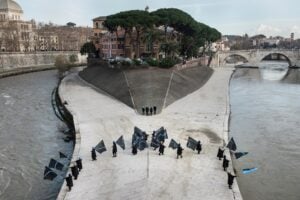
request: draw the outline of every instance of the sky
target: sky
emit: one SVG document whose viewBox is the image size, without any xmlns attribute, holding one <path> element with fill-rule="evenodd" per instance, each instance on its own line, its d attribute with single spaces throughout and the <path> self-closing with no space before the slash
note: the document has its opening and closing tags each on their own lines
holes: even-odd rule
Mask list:
<svg viewBox="0 0 300 200">
<path fill-rule="evenodd" d="M 178 8 L 190 14 L 194 19 L 217 29 L 224 35 L 231 34 L 238 35 L 242 35 L 246 33 L 251 36 L 258 34 L 264 34 L 268 36 L 275 36 L 280 35 L 286 37 L 290 37 L 290 33 L 294 32 L 296 38 L 300 38 L 300 1 L 298 0 L 206 0 L 15 0 L 23 8 L 25 19 L 29 20 L 34 19 L 39 22 L 47 22 L 51 21 L 55 24 L 63 25 L 69 22 L 73 22 L 79 25 L 92 27 L 92 19 L 101 16 L 105 16 L 127 10 L 140 9 L 144 10 L 147 5 L 151 11 L 161 8 Z"/>
</svg>

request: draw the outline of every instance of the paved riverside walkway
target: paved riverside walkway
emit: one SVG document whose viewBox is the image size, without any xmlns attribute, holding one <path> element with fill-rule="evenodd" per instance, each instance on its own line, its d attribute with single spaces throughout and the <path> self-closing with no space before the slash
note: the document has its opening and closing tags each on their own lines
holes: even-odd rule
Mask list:
<svg viewBox="0 0 300 200">
<path fill-rule="evenodd" d="M 145 116 L 139 115 L 131 108 L 113 98 L 95 90 L 79 78 L 77 74 L 70 75 L 62 81 L 60 88 L 60 96 L 68 102 L 67 108 L 74 114 L 77 128 L 80 132 L 81 140 L 76 152 L 83 160 L 83 169 L 80 173 L 78 179 L 74 181 L 74 186 L 71 191 L 66 194 L 65 199 L 76 200 L 87 200 L 106 199 L 111 200 L 172 199 L 176 200 L 189 199 L 221 200 L 242 199 L 236 181 L 232 190 L 228 189 L 227 180 L 227 175 L 222 168 L 222 161 L 218 160 L 216 156 L 218 147 L 223 144 L 223 139 L 227 140 L 227 128 L 228 106 L 228 84 L 233 69 L 220 68 L 215 70 L 211 78 L 202 88 L 172 104 L 163 110 L 161 114 L 153 116 Z M 150 140 L 152 131 L 164 126 L 167 130 L 169 138 L 165 143 L 167 147 L 171 138 L 181 142 L 184 149 L 182 159 L 176 159 L 176 151 L 169 148 L 165 148 L 165 155 L 159 156 L 158 151 L 146 150 L 139 152 L 135 157 L 131 153 L 131 137 L 135 125 L 150 134 Z M 126 150 L 118 149 L 118 157 L 113 158 L 111 151 L 112 141 L 122 135 L 125 137 Z M 200 155 L 187 148 L 186 143 L 188 136 L 201 140 L 203 149 Z M 108 151 L 102 154 L 97 154 L 97 161 L 91 161 L 91 149 L 103 138 Z"/>
</svg>

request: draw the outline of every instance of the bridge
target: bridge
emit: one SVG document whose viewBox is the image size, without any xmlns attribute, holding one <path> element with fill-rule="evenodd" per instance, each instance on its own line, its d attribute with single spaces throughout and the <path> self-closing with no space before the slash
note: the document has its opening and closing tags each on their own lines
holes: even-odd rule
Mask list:
<svg viewBox="0 0 300 200">
<path fill-rule="evenodd" d="M 211 66 L 215 67 L 219 67 L 228 65 L 228 59 L 235 57 L 241 58 L 238 60 L 243 60 L 244 63 L 245 61 L 248 65 L 255 66 L 259 66 L 259 63 L 264 60 L 284 60 L 288 62 L 290 66 L 295 67 L 300 67 L 300 50 L 296 50 L 274 49 L 262 50 L 260 49 L 254 49 L 256 50 L 251 50 L 229 51 L 220 51 L 215 54 L 211 62 Z"/>
</svg>

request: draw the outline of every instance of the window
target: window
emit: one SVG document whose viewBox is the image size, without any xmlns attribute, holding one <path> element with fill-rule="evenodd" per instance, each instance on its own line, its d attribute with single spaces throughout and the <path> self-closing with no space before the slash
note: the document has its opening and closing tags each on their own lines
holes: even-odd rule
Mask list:
<svg viewBox="0 0 300 200">
<path fill-rule="evenodd" d="M 99 26 L 98 22 L 95 23 L 95 24 L 95 25 L 98 30 Z"/>
</svg>

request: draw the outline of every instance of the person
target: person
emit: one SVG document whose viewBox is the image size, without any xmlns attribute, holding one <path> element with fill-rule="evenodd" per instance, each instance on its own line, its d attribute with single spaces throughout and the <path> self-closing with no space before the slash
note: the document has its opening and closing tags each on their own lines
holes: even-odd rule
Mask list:
<svg viewBox="0 0 300 200">
<path fill-rule="evenodd" d="M 77 161 L 76 159 L 76 164 L 79 170 L 79 173 L 81 171 L 83 167 L 82 166 L 82 160 L 80 157 Z"/>
<path fill-rule="evenodd" d="M 149 108 L 147 107 L 146 107 L 146 114 L 147 116 L 149 112 Z"/>
<path fill-rule="evenodd" d="M 224 151 L 224 149 L 221 149 L 220 146 L 218 150 L 217 156 L 219 159 L 220 161 L 223 157 Z"/>
<path fill-rule="evenodd" d="M 132 148 L 132 154 L 135 155 L 137 154 L 137 149 L 136 145 L 133 145 Z"/>
<path fill-rule="evenodd" d="M 229 161 L 230 160 L 226 159 L 226 155 L 224 155 L 223 160 L 223 165 L 224 171 L 227 171 L 227 169 L 229 165 Z"/>
<path fill-rule="evenodd" d="M 151 116 L 153 112 L 153 108 L 151 107 L 150 107 L 150 114 Z"/>
<path fill-rule="evenodd" d="M 77 166 L 77 165 L 74 164 L 71 168 L 71 171 L 73 176 L 76 181 L 79 174 L 79 172 Z"/>
<path fill-rule="evenodd" d="M 117 157 L 117 146 L 115 142 L 113 142 L 112 153 L 113 153 L 113 157 Z"/>
<path fill-rule="evenodd" d="M 145 132 L 143 132 L 143 135 L 146 142 L 148 138 L 148 134 Z"/>
<path fill-rule="evenodd" d="M 182 157 L 182 151 L 185 150 L 181 147 L 180 142 L 177 147 L 177 160 L 180 156 L 182 159 L 183 155 Z"/>
<path fill-rule="evenodd" d="M 234 178 L 237 176 L 232 175 L 231 172 L 227 172 L 228 178 L 228 183 L 229 189 L 232 189 L 232 185 L 234 181 Z"/>
<path fill-rule="evenodd" d="M 64 179 L 66 179 L 66 183 L 69 189 L 70 192 L 71 190 L 71 189 L 73 186 L 73 182 L 71 174 L 70 174 Z"/>
<path fill-rule="evenodd" d="M 164 151 L 165 145 L 164 147 L 163 142 L 160 142 L 159 147 L 159 155 L 164 155 Z"/>
<path fill-rule="evenodd" d="M 199 155 L 202 149 L 202 145 L 200 141 L 198 141 L 197 144 L 196 149 L 198 152 Z"/>
<path fill-rule="evenodd" d="M 92 148 L 91 155 L 93 161 L 95 161 L 97 156 L 96 153 L 95 148 Z"/>
<path fill-rule="evenodd" d="M 143 116 L 145 113 L 145 109 L 146 108 L 142 107 L 142 112 Z"/>
<path fill-rule="evenodd" d="M 155 106 L 154 105 L 153 110 L 154 114 L 156 114 L 157 107 Z"/>
</svg>

